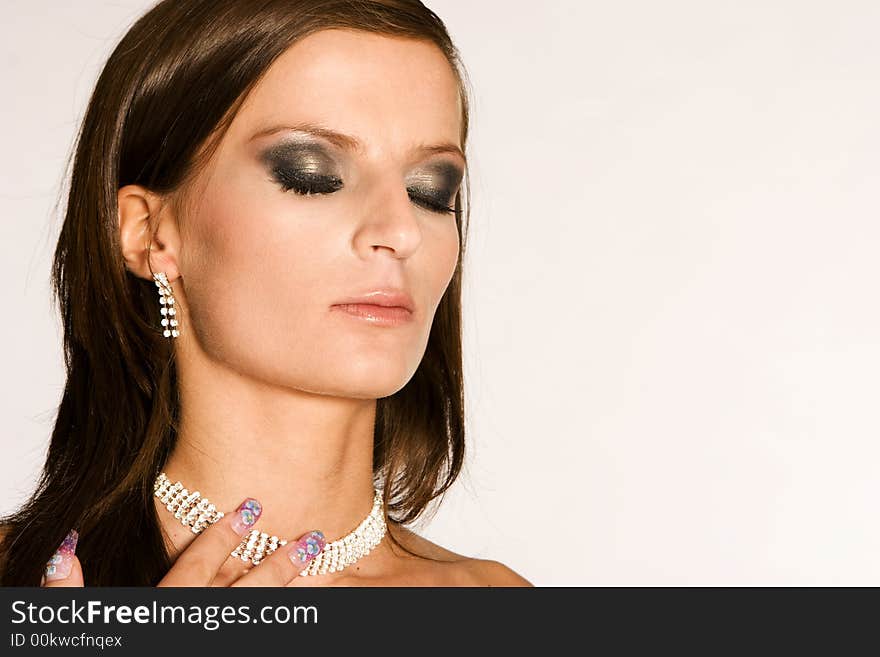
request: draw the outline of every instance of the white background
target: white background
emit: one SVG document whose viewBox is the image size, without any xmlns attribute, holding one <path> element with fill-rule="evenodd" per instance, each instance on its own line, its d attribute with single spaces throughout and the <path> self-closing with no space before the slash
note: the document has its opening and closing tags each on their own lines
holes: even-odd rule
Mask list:
<svg viewBox="0 0 880 657">
<path fill-rule="evenodd" d="M 466 470 L 430 524 L 414 527 L 429 538 L 462 554 L 502 561 L 539 585 L 880 584 L 880 343 L 878 190 L 880 186 L 880 3 L 866 1 L 656 2 L 551 2 L 443 0 L 427 2 L 445 21 L 462 53 L 474 88 L 471 161 L 473 209 L 465 289 L 466 384 L 470 445 Z M 0 264 L 3 283 L 0 511 L 9 512 L 29 494 L 43 459 L 64 379 L 57 314 L 49 299 L 49 264 L 60 224 L 56 208 L 69 149 L 99 69 L 126 27 L 152 4 L 141 0 L 3 0 L 0 24 L 0 132 Z"/>
</svg>

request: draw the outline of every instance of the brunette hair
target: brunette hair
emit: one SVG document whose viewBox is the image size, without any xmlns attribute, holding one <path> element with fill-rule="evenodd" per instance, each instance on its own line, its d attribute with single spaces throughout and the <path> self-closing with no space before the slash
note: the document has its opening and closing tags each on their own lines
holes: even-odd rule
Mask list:
<svg viewBox="0 0 880 657">
<path fill-rule="evenodd" d="M 153 500 L 153 483 L 176 442 L 179 413 L 176 366 L 170 339 L 163 337 L 154 283 L 130 273 L 124 265 L 118 230 L 117 191 L 133 183 L 162 194 L 180 189 L 211 155 L 248 94 L 277 57 L 301 38 L 322 29 L 352 29 L 431 42 L 445 54 L 458 81 L 462 105 L 461 148 L 465 149 L 469 114 L 467 73 L 440 17 L 416 0 L 162 0 L 132 25 L 110 56 L 97 81 L 76 140 L 65 215 L 53 259 L 51 283 L 62 321 L 66 380 L 43 469 L 33 495 L 17 511 L 0 520 L 6 529 L 0 553 L 0 586 L 37 586 L 46 562 L 71 527 L 80 533 L 77 551 L 83 565 L 86 586 L 155 586 L 171 566 Z M 378 400 L 374 436 L 374 479 L 380 481 L 390 521 L 405 524 L 415 520 L 458 478 L 465 454 L 461 332 L 461 273 L 470 208 L 463 215 L 461 192 L 454 199 L 461 248 L 456 269 L 436 312 L 424 356 L 412 379 L 396 394 Z M 470 182 L 466 171 L 465 188 L 470 198 Z"/>
</svg>

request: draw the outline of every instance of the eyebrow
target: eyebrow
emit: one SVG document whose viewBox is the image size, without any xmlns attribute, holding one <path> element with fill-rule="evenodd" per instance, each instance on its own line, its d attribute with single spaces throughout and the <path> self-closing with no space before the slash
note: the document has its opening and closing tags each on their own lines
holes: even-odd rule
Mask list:
<svg viewBox="0 0 880 657">
<path fill-rule="evenodd" d="M 363 145 L 356 137 L 330 129 L 318 124 L 309 122 L 304 123 L 277 125 L 259 131 L 252 136 L 251 140 L 285 130 L 301 132 L 326 139 L 340 148 L 354 152 L 363 152 Z M 428 144 L 422 143 L 415 146 L 413 150 L 420 153 L 434 154 L 452 153 L 458 155 L 467 165 L 467 158 L 459 146 L 450 142 L 443 142 L 434 144 Z"/>
</svg>

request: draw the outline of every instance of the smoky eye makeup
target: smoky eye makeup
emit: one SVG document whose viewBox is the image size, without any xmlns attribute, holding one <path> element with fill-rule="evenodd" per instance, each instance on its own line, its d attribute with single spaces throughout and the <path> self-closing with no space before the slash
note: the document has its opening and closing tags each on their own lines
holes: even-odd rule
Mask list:
<svg viewBox="0 0 880 657">
<path fill-rule="evenodd" d="M 267 147 L 260 153 L 259 157 L 274 182 L 285 192 L 291 191 L 299 195 L 330 194 L 339 190 L 344 186 L 340 172 L 342 168 L 331 150 L 317 141 L 305 140 L 286 140 Z M 439 213 L 459 213 L 453 206 L 463 177 L 463 170 L 451 162 L 440 160 L 422 165 L 406 178 L 407 191 L 413 203 L 427 210 Z"/>
<path fill-rule="evenodd" d="M 342 181 L 336 161 L 326 148 L 315 142 L 286 141 L 268 147 L 260 155 L 260 159 L 275 181 L 285 191 L 294 190 L 301 194 L 329 193 L 342 188 Z"/>
<path fill-rule="evenodd" d="M 459 167 L 447 162 L 439 162 L 425 166 L 407 178 L 407 188 L 411 195 L 415 195 L 418 199 L 435 208 L 450 211 L 455 211 L 452 207 L 463 177 L 463 172 Z"/>
</svg>

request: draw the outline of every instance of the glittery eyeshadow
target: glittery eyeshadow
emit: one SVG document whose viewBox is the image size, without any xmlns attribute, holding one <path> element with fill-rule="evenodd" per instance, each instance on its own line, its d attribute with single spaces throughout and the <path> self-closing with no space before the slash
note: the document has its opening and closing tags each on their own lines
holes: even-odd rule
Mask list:
<svg viewBox="0 0 880 657">
<path fill-rule="evenodd" d="M 427 197 L 433 202 L 446 206 L 451 205 L 460 186 L 463 176 L 463 172 L 459 167 L 446 162 L 437 162 L 420 169 L 408 178 L 408 188 L 416 193 Z"/>
</svg>

